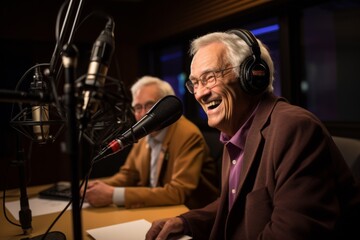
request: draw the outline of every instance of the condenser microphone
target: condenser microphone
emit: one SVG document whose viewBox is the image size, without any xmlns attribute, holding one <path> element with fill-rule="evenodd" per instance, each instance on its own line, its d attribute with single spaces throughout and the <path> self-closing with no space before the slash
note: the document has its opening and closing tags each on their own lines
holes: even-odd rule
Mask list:
<svg viewBox="0 0 360 240">
<path fill-rule="evenodd" d="M 162 129 L 170 125 L 178 120 L 181 116 L 183 112 L 182 102 L 175 96 L 169 95 L 161 99 L 136 123 L 132 127 L 126 131 L 118 138 L 112 141 L 104 148 L 100 152 L 94 159 L 94 162 L 109 156 L 120 151 L 121 150 L 130 145 L 137 142 L 138 140 L 151 133 Z"/>
<path fill-rule="evenodd" d="M 47 104 L 38 104 L 40 105 L 36 105 L 32 106 L 32 119 L 34 124 L 33 126 L 33 130 L 35 137 L 36 140 L 42 142 L 46 141 L 49 137 L 49 124 L 43 124 L 49 121 L 49 105 Z M 30 87 L 30 91 L 34 94 L 41 94 L 46 92 L 47 88 L 46 82 L 44 80 L 43 82 L 43 77 L 39 68 L 35 68 L 35 72 L 33 78 L 33 82 L 31 82 Z"/>
<path fill-rule="evenodd" d="M 104 30 L 102 31 L 93 45 L 87 76 L 85 80 L 85 89 L 83 92 L 83 103 L 82 110 L 84 114 L 87 110 L 92 114 L 96 112 L 98 108 L 99 104 L 98 100 L 94 98 L 95 94 L 99 99 L 102 95 L 100 90 L 97 94 L 97 89 L 98 89 L 104 86 L 106 77 L 111 59 L 114 52 L 115 43 L 114 36 L 114 29 L 115 25 L 113 19 L 110 18 L 107 23 Z"/>
</svg>

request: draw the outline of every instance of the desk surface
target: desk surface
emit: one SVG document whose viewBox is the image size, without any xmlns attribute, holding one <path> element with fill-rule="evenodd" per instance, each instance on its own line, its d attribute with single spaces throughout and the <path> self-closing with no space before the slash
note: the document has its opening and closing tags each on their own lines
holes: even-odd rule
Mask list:
<svg viewBox="0 0 360 240">
<path fill-rule="evenodd" d="M 86 230 L 140 219 L 144 219 L 151 222 L 157 219 L 176 216 L 189 210 L 183 205 L 177 206 L 169 206 L 145 208 L 131 209 L 120 208 L 112 206 L 101 208 L 86 208 L 81 211 L 82 218 L 83 238 L 84 240 L 93 239 L 87 235 Z M 5 218 L 2 207 L 3 201 L 3 193 L 1 193 L 0 234 L 0 239 L 15 240 L 19 240 L 28 237 L 29 238 L 43 234 L 58 215 L 60 213 L 54 213 L 40 216 L 32 217 L 32 233 L 29 235 L 24 235 L 22 228 L 9 223 Z M 59 231 L 65 234 L 67 240 L 73 239 L 72 220 L 71 210 L 67 210 L 61 217 L 53 227 L 51 231 Z M 10 201 L 19 200 L 20 194 L 18 189 L 6 190 L 6 202 Z M 45 186 L 32 187 L 28 188 L 28 198 L 36 197 L 38 192 L 50 186 L 51 185 L 43 185 Z M 18 223 L 14 218 L 6 209 L 8 218 L 12 221 Z"/>
</svg>

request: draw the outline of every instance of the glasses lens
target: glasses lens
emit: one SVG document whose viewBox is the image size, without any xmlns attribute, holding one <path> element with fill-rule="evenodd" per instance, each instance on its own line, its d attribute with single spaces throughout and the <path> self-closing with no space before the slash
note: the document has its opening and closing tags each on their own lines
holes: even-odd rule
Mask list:
<svg viewBox="0 0 360 240">
<path fill-rule="evenodd" d="M 135 113 L 139 113 L 143 111 L 144 109 L 146 113 L 147 112 L 154 106 L 155 102 L 151 101 L 144 104 L 145 105 L 137 104 L 134 106 L 133 107 L 133 108 L 135 112 Z"/>
<path fill-rule="evenodd" d="M 155 103 L 153 102 L 149 102 L 145 104 L 144 107 L 145 111 L 147 112 L 153 107 Z"/>
<path fill-rule="evenodd" d="M 209 72 L 208 74 L 204 75 L 204 79 L 202 80 L 203 84 L 203 86 L 207 86 L 205 87 L 209 88 L 213 87 L 216 83 L 216 76 L 215 72 Z"/>
<path fill-rule="evenodd" d="M 193 94 L 194 92 L 194 88 L 193 84 L 190 80 L 185 83 L 185 84 L 189 92 Z"/>
<path fill-rule="evenodd" d="M 142 106 L 140 105 L 137 105 L 133 106 L 133 109 L 135 113 L 141 112 L 142 108 Z"/>
</svg>

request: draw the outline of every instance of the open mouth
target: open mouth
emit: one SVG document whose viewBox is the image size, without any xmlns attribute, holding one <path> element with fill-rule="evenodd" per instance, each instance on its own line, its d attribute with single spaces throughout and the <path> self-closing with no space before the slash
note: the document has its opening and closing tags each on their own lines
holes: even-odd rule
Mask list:
<svg viewBox="0 0 360 240">
<path fill-rule="evenodd" d="M 210 110 L 214 109 L 220 105 L 221 101 L 222 100 L 215 100 L 213 101 L 212 101 L 206 104 L 208 110 Z"/>
</svg>

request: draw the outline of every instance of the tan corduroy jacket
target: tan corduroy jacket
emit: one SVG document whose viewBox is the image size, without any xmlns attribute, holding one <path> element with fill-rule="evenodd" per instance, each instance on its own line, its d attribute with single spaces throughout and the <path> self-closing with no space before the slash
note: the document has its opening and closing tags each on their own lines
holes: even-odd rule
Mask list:
<svg viewBox="0 0 360 240">
<path fill-rule="evenodd" d="M 132 148 L 124 164 L 118 173 L 103 181 L 114 186 L 125 186 L 125 208 L 132 208 L 167 205 L 185 204 L 188 208 L 195 208 L 202 207 L 215 199 L 219 195 L 218 184 L 218 177 L 214 160 L 209 155 L 209 150 L 199 128 L 183 116 L 176 122 L 169 126 L 165 137 L 162 146 L 158 161 L 159 174 L 157 187 L 149 187 L 150 160 L 149 148 L 146 137 L 139 140 Z"/>
</svg>

